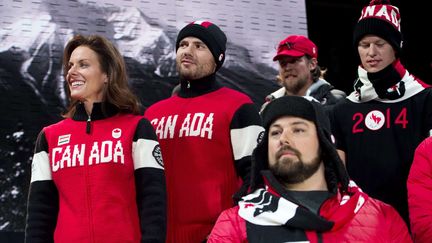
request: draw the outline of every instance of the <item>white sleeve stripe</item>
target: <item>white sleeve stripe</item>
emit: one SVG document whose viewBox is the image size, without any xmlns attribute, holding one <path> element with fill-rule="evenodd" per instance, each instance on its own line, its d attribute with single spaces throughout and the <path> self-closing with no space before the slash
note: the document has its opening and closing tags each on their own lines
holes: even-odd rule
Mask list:
<svg viewBox="0 0 432 243">
<path fill-rule="evenodd" d="M 234 155 L 234 160 L 238 160 L 246 156 L 250 156 L 257 145 L 259 135 L 264 129 L 263 127 L 256 125 L 252 125 L 244 128 L 232 129 L 230 133 L 231 137 L 231 141 L 233 149 Z"/>
<path fill-rule="evenodd" d="M 162 157 L 160 153 L 159 143 L 155 140 L 143 139 L 139 139 L 135 142 L 133 142 L 133 152 L 134 170 L 138 169 L 148 167 L 163 169 Z"/>
<path fill-rule="evenodd" d="M 52 175 L 48 154 L 46 151 L 42 151 L 37 153 L 33 155 L 32 165 L 31 182 L 47 180 L 52 180 Z"/>
</svg>

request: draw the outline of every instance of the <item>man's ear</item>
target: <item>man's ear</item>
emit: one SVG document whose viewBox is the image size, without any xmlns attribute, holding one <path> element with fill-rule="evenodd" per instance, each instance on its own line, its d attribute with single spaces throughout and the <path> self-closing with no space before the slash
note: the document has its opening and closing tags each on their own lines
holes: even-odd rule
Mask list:
<svg viewBox="0 0 432 243">
<path fill-rule="evenodd" d="M 317 66 L 318 65 L 318 61 L 317 58 L 311 58 L 310 61 L 309 65 L 310 63 L 310 70 L 314 70 Z"/>
</svg>

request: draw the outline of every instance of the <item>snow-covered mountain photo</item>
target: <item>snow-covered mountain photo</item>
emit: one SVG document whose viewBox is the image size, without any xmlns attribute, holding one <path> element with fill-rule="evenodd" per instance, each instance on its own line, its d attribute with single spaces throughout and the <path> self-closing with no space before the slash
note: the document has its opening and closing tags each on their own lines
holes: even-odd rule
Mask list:
<svg viewBox="0 0 432 243">
<path fill-rule="evenodd" d="M 144 108 L 162 99 L 168 98 L 178 81 L 175 65 L 175 42 L 178 31 L 189 22 L 199 19 L 206 19 L 215 23 L 224 30 L 228 38 L 226 62 L 218 73 L 218 78 L 224 85 L 248 94 L 258 107 L 264 102 L 264 97 L 279 87 L 275 83 L 276 67 L 272 60 L 278 41 L 290 34 L 307 34 L 307 27 L 304 1 L 284 1 L 280 0 L 242 1 L 228 0 L 214 1 L 197 1 L 167 0 L 163 1 L 97 0 L 92 1 L 74 0 L 30 0 L 14 1 L 0 0 L 0 101 L 2 106 L 0 115 L 0 231 L 24 231 L 26 202 L 30 175 L 30 169 L 34 143 L 38 133 L 43 127 L 61 119 L 60 114 L 68 103 L 65 93 L 61 62 L 63 49 L 68 40 L 75 34 L 99 34 L 107 37 L 116 44 L 126 61 L 130 79 L 129 83 L 140 99 Z"/>
</svg>

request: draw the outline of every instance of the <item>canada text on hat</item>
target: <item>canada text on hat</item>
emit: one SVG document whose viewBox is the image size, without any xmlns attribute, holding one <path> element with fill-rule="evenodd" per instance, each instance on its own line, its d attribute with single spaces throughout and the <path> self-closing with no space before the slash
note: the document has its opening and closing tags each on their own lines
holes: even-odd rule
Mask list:
<svg viewBox="0 0 432 243">
<path fill-rule="evenodd" d="M 391 5 L 389 0 L 372 0 L 369 5 L 363 8 L 358 22 L 355 27 L 353 35 L 353 43 L 356 48 L 360 40 L 366 35 L 374 35 L 382 38 L 389 42 L 397 53 L 400 53 L 402 46 L 402 35 L 400 29 L 400 17 L 399 10 L 396 6 Z"/>
<path fill-rule="evenodd" d="M 369 6 L 364 7 L 362 10 L 361 15 L 358 21 L 360 21 L 367 18 L 377 18 L 386 21 L 391 24 L 399 31 L 400 31 L 400 16 L 399 9 L 396 7 L 392 5 L 387 1 L 382 1 L 372 0 Z"/>
<path fill-rule="evenodd" d="M 304 36 L 300 35 L 291 35 L 286 38 L 279 43 L 276 56 L 273 59 L 273 61 L 279 60 L 282 56 L 286 56 L 299 57 L 303 56 L 306 54 L 314 58 L 318 58 L 317 48 L 316 46 L 311 40 Z"/>
</svg>

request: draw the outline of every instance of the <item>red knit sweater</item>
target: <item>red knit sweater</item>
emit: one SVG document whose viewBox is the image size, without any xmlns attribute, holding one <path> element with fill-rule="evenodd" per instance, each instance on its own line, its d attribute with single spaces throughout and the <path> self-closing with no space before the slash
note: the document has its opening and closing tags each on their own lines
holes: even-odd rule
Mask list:
<svg viewBox="0 0 432 243">
<path fill-rule="evenodd" d="M 168 203 L 168 227 L 167 242 L 202 242 L 210 232 L 218 216 L 223 210 L 233 206 L 232 196 L 240 186 L 240 177 L 247 177 L 250 165 L 250 156 L 253 149 L 256 145 L 258 136 L 262 129 L 257 111 L 252 108 L 252 102 L 246 95 L 228 88 L 221 88 L 214 91 L 195 97 L 182 98 L 177 96 L 164 100 L 153 105 L 146 111 L 145 116 L 152 124 L 159 140 L 164 161 L 167 181 Z"/>
<path fill-rule="evenodd" d="M 163 242 L 165 238 L 165 180 L 163 170 L 163 164 L 155 150 L 160 150 L 151 124 L 140 116 L 121 114 L 90 121 L 91 133 L 86 132 L 87 121 L 67 119 L 43 129 L 38 138 L 32 165 L 32 175 L 28 207 L 26 242 L 141 242 Z"/>
</svg>

